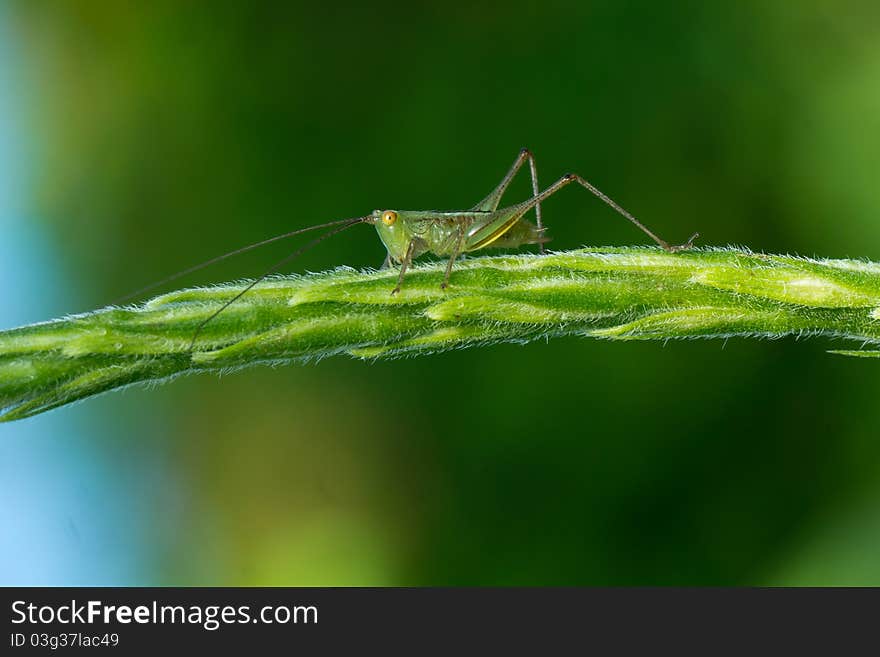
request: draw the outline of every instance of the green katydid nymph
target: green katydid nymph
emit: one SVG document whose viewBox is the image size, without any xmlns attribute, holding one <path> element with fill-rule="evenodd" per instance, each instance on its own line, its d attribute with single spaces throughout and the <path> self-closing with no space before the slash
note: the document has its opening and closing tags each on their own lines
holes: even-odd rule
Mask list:
<svg viewBox="0 0 880 657">
<path fill-rule="evenodd" d="M 229 252 L 189 268 L 142 289 L 122 299 L 128 299 L 221 260 L 276 241 L 311 231 L 325 228 L 329 230 L 275 264 L 225 303 L 197 327 L 191 343 L 192 349 L 200 332 L 208 323 L 255 286 L 299 255 L 328 238 L 358 224 L 373 224 L 387 251 L 382 269 L 397 263 L 400 268 L 397 284 L 390 292 L 394 296 L 401 290 L 406 272 L 414 259 L 425 253 L 449 257 L 441 288 L 448 288 L 454 263 L 461 254 L 489 248 L 512 248 L 535 243 L 543 255 L 546 241 L 540 203 L 571 183 L 578 183 L 631 222 L 667 252 L 673 253 L 691 248 L 698 232 L 682 245 L 672 245 L 660 238 L 631 214 L 581 176 L 574 174 L 566 174 L 542 192 L 539 188 L 534 157 L 528 149 L 522 149 L 510 169 L 493 191 L 471 209 L 460 211 L 408 211 L 388 209 L 376 210 L 369 215 L 320 224 L 282 234 Z M 515 176 L 527 161 L 531 175 L 532 197 L 516 204 L 499 208 L 502 197 Z M 535 223 L 525 220 L 524 216 L 534 208 Z"/>
</svg>

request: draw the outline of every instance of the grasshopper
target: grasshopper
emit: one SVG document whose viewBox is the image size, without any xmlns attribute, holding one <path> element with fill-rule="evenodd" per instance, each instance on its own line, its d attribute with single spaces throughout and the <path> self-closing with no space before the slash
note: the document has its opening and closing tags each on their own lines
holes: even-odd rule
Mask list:
<svg viewBox="0 0 880 657">
<path fill-rule="evenodd" d="M 548 239 L 544 235 L 545 229 L 542 221 L 541 202 L 571 183 L 578 183 L 630 221 L 668 252 L 672 253 L 690 248 L 699 235 L 695 233 L 685 244 L 673 246 L 659 237 L 623 208 L 581 176 L 571 173 L 563 176 L 544 191 L 539 191 L 534 155 L 525 147 L 520 152 L 510 169 L 495 189 L 477 205 L 466 211 L 452 212 L 377 210 L 362 220 L 374 225 L 388 253 L 383 268 L 393 263 L 401 265 L 398 281 L 391 295 L 400 292 L 405 274 L 413 259 L 426 252 L 449 257 L 441 289 L 447 288 L 455 260 L 462 254 L 488 248 L 513 248 L 528 244 L 538 244 L 541 254 Z M 498 207 L 509 185 L 526 162 L 529 163 L 533 193 L 532 197 L 520 203 L 502 208 Z M 536 224 L 526 221 L 523 217 L 531 208 L 535 208 Z"/>
<path fill-rule="evenodd" d="M 224 259 L 276 241 L 314 230 L 326 228 L 330 230 L 279 261 L 225 303 L 198 326 L 191 342 L 191 350 L 202 329 L 222 312 L 264 279 L 304 252 L 323 241 L 355 225 L 364 223 L 374 225 L 387 253 L 382 269 L 398 264 L 400 268 L 396 286 L 391 292 L 392 296 L 400 292 L 407 271 L 414 259 L 425 253 L 448 257 L 441 289 L 447 289 L 455 260 L 462 254 L 489 248 L 512 248 L 535 243 L 543 255 L 546 241 L 541 209 L 541 202 L 572 183 L 578 183 L 631 222 L 667 252 L 673 253 L 691 248 L 699 233 L 695 234 L 683 245 L 671 245 L 649 229 L 631 214 L 580 175 L 570 173 L 563 176 L 543 191 L 539 191 L 537 172 L 533 154 L 524 147 L 496 188 L 474 207 L 463 211 L 405 211 L 389 209 L 375 210 L 369 215 L 320 224 L 282 234 L 229 252 L 184 270 L 140 290 L 117 301 L 123 301 Z M 532 197 L 520 203 L 500 208 L 501 200 L 510 184 L 527 161 L 531 175 Z M 522 218 L 534 207 L 536 222 L 532 223 Z"/>
</svg>

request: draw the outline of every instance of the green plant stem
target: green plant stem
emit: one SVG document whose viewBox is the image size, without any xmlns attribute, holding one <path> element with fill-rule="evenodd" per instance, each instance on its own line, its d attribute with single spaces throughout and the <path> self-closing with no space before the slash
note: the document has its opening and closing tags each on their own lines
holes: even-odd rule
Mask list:
<svg viewBox="0 0 880 657">
<path fill-rule="evenodd" d="M 871 343 L 880 343 L 880 264 L 849 260 L 817 260 L 757 254 L 731 249 L 699 249 L 671 255 L 654 248 L 602 248 L 548 254 L 470 258 L 456 264 L 450 289 L 442 290 L 443 262 L 414 267 L 398 296 L 391 296 L 397 271 L 359 272 L 345 268 L 321 274 L 281 277 L 264 281 L 202 329 L 191 352 L 190 344 L 199 324 L 244 286 L 240 283 L 168 293 L 137 307 L 111 308 L 0 333 L 0 405 L 3 421 L 21 418 L 132 383 L 161 381 L 183 373 L 219 371 L 261 363 L 283 363 L 342 354 L 368 359 L 432 353 L 469 346 L 569 335 L 631 340 L 666 340 L 674 338 L 773 337 L 788 335 L 827 335 Z M 851 355 L 879 356 L 880 351 L 841 351 Z"/>
</svg>

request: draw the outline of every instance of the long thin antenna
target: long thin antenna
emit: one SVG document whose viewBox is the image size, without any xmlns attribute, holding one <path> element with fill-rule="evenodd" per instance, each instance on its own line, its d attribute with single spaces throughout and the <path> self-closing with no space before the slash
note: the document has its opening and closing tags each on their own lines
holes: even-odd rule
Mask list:
<svg viewBox="0 0 880 657">
<path fill-rule="evenodd" d="M 365 218 L 361 217 L 327 224 L 323 227 L 344 224 L 339 227 L 325 233 L 277 262 L 259 276 L 231 299 L 223 304 L 220 308 L 200 323 L 196 329 L 189 347 L 189 351 L 193 351 L 197 338 L 208 323 L 214 319 L 232 304 L 270 275 L 298 256 L 327 239 L 359 223 L 365 222 Z"/>
<path fill-rule="evenodd" d="M 310 231 L 355 222 L 355 219 L 345 219 L 316 225 L 292 231 L 254 243 L 220 255 L 190 267 L 139 289 L 113 301 L 110 305 L 116 305 L 139 296 L 149 291 L 228 258 L 277 241 L 291 237 Z"/>
</svg>

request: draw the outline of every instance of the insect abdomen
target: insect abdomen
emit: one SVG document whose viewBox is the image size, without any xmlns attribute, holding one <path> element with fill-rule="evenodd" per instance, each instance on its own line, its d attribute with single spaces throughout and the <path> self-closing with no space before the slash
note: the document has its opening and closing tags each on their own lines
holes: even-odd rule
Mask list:
<svg viewBox="0 0 880 657">
<path fill-rule="evenodd" d="M 514 248 L 528 244 L 540 244 L 545 243 L 550 240 L 543 235 L 536 225 L 521 218 L 505 233 L 492 242 L 487 248 Z"/>
</svg>

